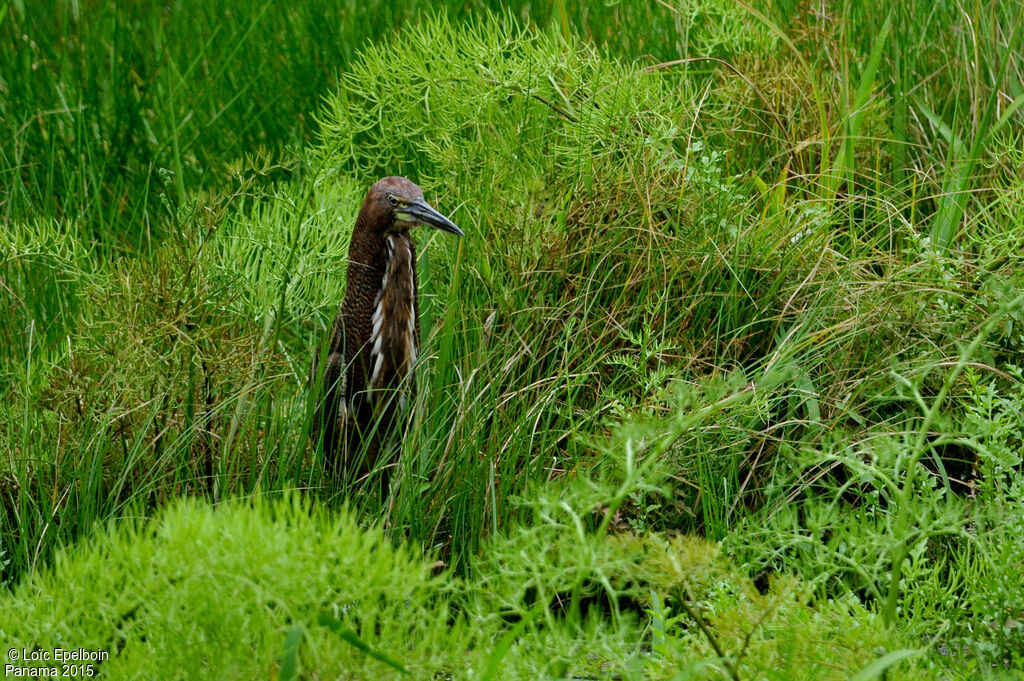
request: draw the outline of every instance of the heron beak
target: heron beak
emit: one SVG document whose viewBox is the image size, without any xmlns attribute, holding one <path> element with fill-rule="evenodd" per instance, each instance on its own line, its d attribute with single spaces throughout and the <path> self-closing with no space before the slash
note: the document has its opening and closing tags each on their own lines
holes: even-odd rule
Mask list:
<svg viewBox="0 0 1024 681">
<path fill-rule="evenodd" d="M 415 224 L 429 225 L 443 231 L 460 236 L 464 236 L 463 232 L 450 220 L 432 207 L 424 199 L 417 199 L 407 204 L 400 210 L 396 212 L 396 217 L 408 222 Z"/>
</svg>

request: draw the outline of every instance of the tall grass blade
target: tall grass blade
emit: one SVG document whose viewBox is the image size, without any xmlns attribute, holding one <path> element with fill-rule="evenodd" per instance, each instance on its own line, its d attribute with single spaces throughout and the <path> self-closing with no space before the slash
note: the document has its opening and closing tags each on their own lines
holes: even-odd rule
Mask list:
<svg viewBox="0 0 1024 681">
<path fill-rule="evenodd" d="M 385 654 L 373 648 L 361 640 L 354 631 L 347 627 L 338 619 L 327 613 L 321 613 L 318 617 L 318 623 L 338 635 L 340 638 L 365 654 L 387 665 L 404 674 L 410 674 L 409 670 Z"/>
<path fill-rule="evenodd" d="M 864 668 L 851 678 L 851 681 L 869 681 L 881 677 L 883 678 L 887 670 L 899 662 L 908 659 L 921 655 L 924 651 L 919 649 L 902 649 L 890 652 L 878 658 L 867 665 Z"/>
<path fill-rule="evenodd" d="M 850 193 L 853 192 L 852 184 L 855 173 L 854 162 L 855 146 L 860 134 L 865 112 L 874 84 L 883 49 L 890 32 L 892 15 L 889 13 L 873 45 L 868 62 L 861 76 L 852 110 L 849 114 L 846 125 L 847 129 L 837 156 L 837 164 L 827 181 L 828 197 L 833 196 L 839 185 L 844 181 L 850 183 Z"/>
<path fill-rule="evenodd" d="M 954 158 L 955 172 L 944 182 L 939 202 L 939 206 L 931 227 L 930 234 L 933 243 L 944 249 L 949 247 L 965 214 L 975 168 L 985 152 L 992 137 L 1009 119 L 1021 105 L 1015 100 L 1008 111 L 994 124 L 989 125 L 999 104 L 1000 89 L 1012 60 L 1012 51 L 1004 54 L 997 75 L 991 86 L 985 109 L 975 131 L 972 145 L 966 157 Z M 1017 17 L 1015 28 L 1007 44 L 1018 45 L 1022 24 L 1021 18 L 1024 14 L 1024 9 Z"/>
<path fill-rule="evenodd" d="M 479 678 L 479 681 L 491 681 L 497 678 L 500 670 L 502 661 L 515 641 L 521 636 L 528 626 L 542 614 L 546 605 L 540 602 L 520 620 L 502 637 L 489 656 L 487 665 Z"/>
<path fill-rule="evenodd" d="M 278 681 L 295 681 L 298 677 L 298 650 L 303 634 L 302 629 L 298 626 L 294 626 L 287 631 L 281 657 L 278 675 Z"/>
</svg>

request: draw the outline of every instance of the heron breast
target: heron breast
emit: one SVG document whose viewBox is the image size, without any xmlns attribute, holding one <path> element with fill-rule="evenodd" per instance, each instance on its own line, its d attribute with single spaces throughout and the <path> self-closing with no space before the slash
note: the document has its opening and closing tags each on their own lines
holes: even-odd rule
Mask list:
<svg viewBox="0 0 1024 681">
<path fill-rule="evenodd" d="M 386 264 L 380 290 L 376 296 L 372 318 L 371 357 L 372 374 L 369 389 L 377 391 L 399 388 L 399 402 L 404 406 L 406 391 L 401 389 L 401 384 L 411 372 L 417 357 L 415 334 L 415 295 L 412 246 L 407 236 L 393 233 L 385 238 L 385 250 Z"/>
</svg>

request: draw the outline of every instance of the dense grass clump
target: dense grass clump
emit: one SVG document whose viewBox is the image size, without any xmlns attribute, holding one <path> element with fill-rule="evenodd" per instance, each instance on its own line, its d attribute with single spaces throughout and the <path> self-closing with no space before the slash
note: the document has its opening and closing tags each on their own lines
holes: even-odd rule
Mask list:
<svg viewBox="0 0 1024 681">
<path fill-rule="evenodd" d="M 1021 667 L 1021 613 L 1024 294 L 1021 17 L 1019 3 L 956 5 L 688 0 L 653 4 L 515 6 L 496 16 L 469 2 L 430 14 L 390 3 L 182 7 L 58 4 L 55 24 L 14 2 L 0 21 L 0 126 L 13 143 L 0 151 L 0 371 L 5 399 L 0 401 L 0 633 L 20 647 L 96 646 L 112 653 L 102 673 L 134 677 L 204 659 L 199 676 L 310 676 L 452 678 L 999 678 Z M 385 498 L 326 481 L 309 438 L 308 363 L 343 298 L 349 232 L 367 185 L 386 174 L 409 175 L 468 235 L 459 241 L 417 233 L 423 339 L 413 426 Z"/>
<path fill-rule="evenodd" d="M 429 574 L 429 566 L 401 548 L 394 548 L 379 531 L 363 533 L 348 515 L 334 518 L 293 496 L 274 504 L 259 500 L 249 507 L 237 504 L 217 509 L 186 502 L 173 505 L 157 522 L 126 524 L 115 530 L 101 532 L 93 549 L 56 558 L 53 571 L 44 571 L 3 604 L 3 637 L 18 646 L 50 648 L 73 645 L 110 652 L 110 659 L 96 667 L 113 678 L 163 675 L 168 668 L 187 670 L 201 678 L 268 678 L 277 667 L 287 631 L 293 628 L 305 635 L 303 655 L 306 668 L 331 676 L 355 672 L 365 679 L 387 671 L 386 665 L 358 657 L 327 629 L 315 625 L 321 611 L 341 619 L 358 635 L 384 650 L 399 652 L 404 663 L 411 664 L 409 642 L 432 639 L 437 626 L 449 617 L 447 603 L 431 595 L 440 586 Z M 413 644 L 422 660 L 413 667 L 430 667 L 439 650 Z"/>
<path fill-rule="evenodd" d="M 723 645 L 737 670 L 784 669 L 795 679 L 840 679 L 861 668 L 877 646 L 894 640 L 856 600 L 813 606 L 804 587 L 795 580 L 780 580 L 763 596 L 708 543 L 691 537 L 669 541 L 622 536 L 611 542 L 582 536 L 543 513 L 535 530 L 494 542 L 471 584 L 446 574 L 432 576 L 428 561 L 390 543 L 380 530 L 362 531 L 348 512 L 327 513 L 292 495 L 272 503 L 263 498 L 213 508 L 189 502 L 177 502 L 149 523 L 128 523 L 99 532 L 90 546 L 58 555 L 50 567 L 32 575 L 0 604 L 0 632 L 12 647 L 45 650 L 78 646 L 108 654 L 94 669 L 111 678 L 161 675 L 170 667 L 198 678 L 297 678 L 296 674 L 353 678 L 449 677 L 530 678 L 586 674 L 665 678 L 696 663 L 713 666 Z M 702 611 L 715 634 L 704 637 L 686 627 L 682 604 Z M 531 591 L 533 605 L 507 600 L 517 583 Z M 563 578 L 557 565 L 582 550 L 581 561 Z M 826 649 L 801 643 L 809 634 L 833 638 Z M 573 580 L 586 585 L 567 603 Z M 573 514 L 572 504 L 585 498 L 572 495 L 561 506 Z M 760 621 L 758 632 L 745 633 L 746 622 Z M 538 599 L 553 599 L 549 608 L 537 609 Z M 654 623 L 654 633 L 645 632 L 648 616 Z M 890 678 L 923 678 L 897 673 Z"/>
<path fill-rule="evenodd" d="M 21 220 L 30 215 L 77 220 L 90 239 L 117 250 L 151 250 L 166 233 L 168 210 L 188 205 L 190 191 L 224 185 L 232 161 L 261 149 L 275 155 L 307 141 L 315 127 L 313 115 L 323 94 L 336 83 L 337 72 L 365 42 L 390 33 L 415 11 L 373 2 L 354 5 L 326 0 L 282 7 L 268 2 L 241 9 L 228 3 L 187 2 L 165 5 L 56 2 L 45 5 L 17 2 L 5 6 L 0 38 L 5 46 L 4 88 L 0 88 L 0 117 L 4 138 L 11 142 L 3 150 L 5 200 L 2 213 L 6 220 Z"/>
</svg>

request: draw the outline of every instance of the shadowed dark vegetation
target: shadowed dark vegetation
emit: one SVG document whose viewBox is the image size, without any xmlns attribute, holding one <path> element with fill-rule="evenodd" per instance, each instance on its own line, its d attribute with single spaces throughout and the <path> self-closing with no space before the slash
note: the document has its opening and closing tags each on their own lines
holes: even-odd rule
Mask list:
<svg viewBox="0 0 1024 681">
<path fill-rule="evenodd" d="M 232 611 L 210 607 L 204 623 L 255 622 L 223 645 L 266 652 L 253 677 L 303 666 L 322 675 L 399 673 L 377 655 L 363 667 L 324 651 L 331 626 L 427 677 L 495 676 L 502 664 L 524 678 L 749 678 L 771 669 L 784 678 L 904 678 L 993 678 L 1021 663 L 1021 468 L 1024 245 L 1020 3 L 960 9 L 929 3 L 878 4 L 738 3 L 696 0 L 666 5 L 514 7 L 508 15 L 472 15 L 474 4 L 427 17 L 389 4 L 177 7 L 56 4 L 56 23 L 15 2 L 5 11 L 0 115 L 11 144 L 2 148 L 0 259 L 2 371 L 0 568 L 17 614 L 53 586 L 49 564 L 72 585 L 100 563 L 159 548 L 203 524 L 191 552 L 211 551 L 205 569 L 238 575 L 255 590 Z M 305 387 L 310 358 L 342 300 L 348 236 L 366 186 L 387 174 L 408 175 L 468 233 L 458 244 L 418 233 L 424 349 L 414 427 L 387 500 L 329 487 L 306 437 L 311 411 Z M 452 568 L 419 594 L 351 612 L 339 583 L 362 576 L 343 556 L 365 550 L 354 523 L 379 524 L 402 554 L 395 574 L 424 569 L 401 545 L 421 545 Z M 309 499 L 208 508 L 180 502 L 153 524 L 97 531 L 97 522 L 153 515 L 182 495 L 224 501 L 299 489 Z M 156 651 L 178 625 L 154 605 L 127 647 Z M 126 625 L 108 612 L 88 641 L 102 647 Z M 155 599 L 193 601 L 196 585 L 173 583 Z M 291 550 L 306 532 L 341 533 L 300 552 Z M 448 622 L 425 634 L 415 628 L 416 613 Z M 9 636 L 43 646 L 45 635 L 26 626 Z M 57 551 L 99 531 L 105 544 Z M 142 673 L 143 661 L 126 656 L 120 674 Z M 287 634 L 292 662 L 276 657 Z M 139 568 L 139 585 L 161 579 Z"/>
</svg>

